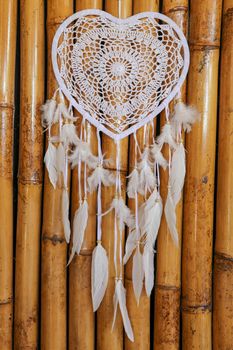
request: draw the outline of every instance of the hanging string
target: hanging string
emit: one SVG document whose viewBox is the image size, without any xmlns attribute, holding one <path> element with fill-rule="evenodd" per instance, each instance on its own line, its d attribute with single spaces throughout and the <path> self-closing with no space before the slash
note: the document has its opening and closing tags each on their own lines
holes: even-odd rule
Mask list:
<svg viewBox="0 0 233 350">
<path fill-rule="evenodd" d="M 101 179 L 99 179 L 98 189 L 97 194 L 97 243 L 101 243 L 102 235 L 102 212 L 101 193 Z M 102 166 L 103 162 L 103 157 L 101 147 L 101 143 L 100 132 L 98 128 L 97 130 L 98 149 L 98 157 L 99 165 L 97 166 Z"/>
</svg>

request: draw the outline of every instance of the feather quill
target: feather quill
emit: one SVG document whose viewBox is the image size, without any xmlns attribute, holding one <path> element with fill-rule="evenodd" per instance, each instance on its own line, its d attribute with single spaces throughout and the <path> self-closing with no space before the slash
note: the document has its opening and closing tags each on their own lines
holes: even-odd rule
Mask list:
<svg viewBox="0 0 233 350">
<path fill-rule="evenodd" d="M 175 207 L 172 196 L 170 188 L 169 188 L 166 202 L 165 207 L 165 215 L 167 224 L 172 238 L 176 246 L 178 246 L 179 241 L 178 236 L 176 225 L 176 214 Z"/>
<path fill-rule="evenodd" d="M 50 181 L 54 188 L 55 190 L 57 182 L 58 178 L 57 168 L 57 150 L 55 146 L 50 142 L 49 142 L 47 151 L 46 152 L 44 159 L 45 165 L 47 169 Z"/>
<path fill-rule="evenodd" d="M 182 143 L 180 143 L 177 147 L 177 149 L 173 152 L 171 165 L 170 178 L 171 193 L 173 200 L 175 208 L 176 206 L 180 200 L 184 184 L 185 175 L 186 171 L 185 160 L 185 151 L 184 147 Z"/>
<path fill-rule="evenodd" d="M 119 279 L 116 283 L 115 289 L 114 300 L 114 316 L 113 320 L 112 329 L 113 330 L 116 318 L 118 304 L 119 306 L 122 318 L 125 331 L 129 339 L 133 342 L 134 342 L 134 336 L 131 324 L 129 318 L 127 309 L 126 304 L 126 291 L 123 285 L 122 280 Z"/>
<path fill-rule="evenodd" d="M 143 286 L 144 273 L 143 266 L 142 254 L 140 252 L 139 248 L 137 248 L 133 258 L 132 278 L 134 292 L 136 299 L 138 305 L 139 303 L 139 302 Z"/>
<path fill-rule="evenodd" d="M 69 260 L 68 265 L 70 264 L 76 252 L 79 256 L 82 245 L 86 228 L 87 227 L 88 215 L 88 204 L 86 200 L 84 200 L 80 207 L 76 210 L 73 223 L 73 244 L 71 254 Z"/>
<path fill-rule="evenodd" d="M 69 211 L 69 194 L 67 190 L 65 189 L 63 189 L 62 196 L 62 219 L 64 232 L 65 238 L 67 243 L 69 243 L 70 239 L 70 228 Z"/>
<path fill-rule="evenodd" d="M 93 251 L 92 256 L 92 269 L 91 273 L 92 285 L 92 299 L 94 313 L 97 310 L 105 294 L 108 282 L 108 258 L 105 250 L 101 244 L 102 243 L 98 243 L 98 244 Z"/>
</svg>

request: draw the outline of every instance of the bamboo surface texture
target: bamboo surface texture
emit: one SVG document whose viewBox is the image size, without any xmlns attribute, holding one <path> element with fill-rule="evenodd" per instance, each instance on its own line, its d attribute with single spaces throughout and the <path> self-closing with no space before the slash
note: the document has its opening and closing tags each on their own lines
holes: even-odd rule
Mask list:
<svg viewBox="0 0 233 350">
<path fill-rule="evenodd" d="M 15 73 L 17 13 L 17 4 L 15 0 L 0 1 L 0 187 L 1 191 L 0 200 L 0 349 L 8 350 L 12 349 L 13 298 L 13 133 Z"/>
<path fill-rule="evenodd" d="M 177 230 L 179 237 L 179 245 L 177 248 L 171 237 L 164 214 L 162 217 L 157 243 L 157 264 L 156 277 L 155 300 L 154 331 L 154 349 L 159 350 L 164 350 L 168 348 L 171 350 L 175 350 L 179 349 L 180 335 L 180 306 L 181 284 L 181 258 L 182 236 L 182 209 L 183 205 L 182 198 L 176 209 L 177 223 Z M 188 24 L 188 0 L 164 0 L 162 9 L 164 14 L 172 18 L 187 36 Z M 168 172 L 160 171 L 161 179 L 161 195 L 165 206 L 167 192 Z M 184 84 L 182 90 L 182 99 L 185 103 L 186 97 L 186 84 Z M 161 124 L 165 124 L 165 116 L 162 112 L 161 120 Z M 168 158 L 168 148 L 164 147 L 164 152 L 166 152 Z"/>
<path fill-rule="evenodd" d="M 225 0 L 223 8 L 222 40 L 221 53 L 220 88 L 218 144 L 218 163 L 217 206 L 216 235 L 215 247 L 214 270 L 213 318 L 213 350 L 227 349 L 231 349 L 233 345 L 232 333 L 233 327 L 233 310 L 232 306 L 233 290 L 233 239 L 232 235 L 233 221 L 232 215 L 233 211 L 232 193 L 233 189 L 233 175 L 232 164 L 233 144 L 232 140 L 233 126 L 233 28 L 233 0 Z"/>
<path fill-rule="evenodd" d="M 215 160 L 216 134 L 218 82 L 219 47 L 220 41 L 222 0 L 197 1 L 191 2 L 190 13 L 190 36 L 191 62 L 188 80 L 188 103 L 197 107 L 201 115 L 201 121 L 194 126 L 191 134 L 186 136 L 187 163 L 186 184 L 184 194 L 184 217 L 182 264 L 182 346 L 183 350 L 198 349 L 210 350 L 212 346 L 211 334 L 212 322 L 212 256 L 213 234 L 214 186 Z"/>
<path fill-rule="evenodd" d="M 107 252 L 109 261 L 109 281 L 105 296 L 97 312 L 97 350 L 108 350 L 110 345 L 112 350 L 118 350 L 123 349 L 123 329 L 121 317 L 119 310 L 117 316 L 113 332 L 112 329 L 111 331 L 113 318 L 113 299 L 115 288 L 115 279 L 114 256 L 114 213 L 113 211 L 103 217 L 102 224 L 102 243 Z M 105 0 L 105 11 L 106 11 L 117 17 L 126 18 L 132 14 L 132 0 L 119 1 L 115 0 Z M 105 154 L 107 160 L 109 158 L 116 159 L 116 145 L 112 139 L 105 135 L 102 135 L 102 144 L 103 154 Z M 126 175 L 128 164 L 128 137 L 120 141 L 121 169 L 122 175 Z M 102 195 L 102 209 L 104 213 L 109 207 L 115 195 L 115 186 L 105 188 L 103 186 Z M 125 195 L 125 182 L 123 182 L 122 194 Z"/>
<path fill-rule="evenodd" d="M 20 144 L 18 182 L 18 205 L 16 253 L 15 290 L 14 345 L 15 349 L 36 349 L 38 340 L 39 283 L 39 265 L 41 218 L 41 200 L 43 176 L 43 138 L 40 114 L 40 108 L 44 100 L 44 4 L 43 0 L 29 1 L 31 0 L 21 0 L 20 5 L 20 21 L 21 33 L 20 43 L 21 47 L 20 92 Z"/>
<path fill-rule="evenodd" d="M 129 340 L 126 333 L 124 337 L 125 350 L 137 349 L 141 349 L 143 350 L 150 349 L 150 298 L 147 297 L 145 290 L 143 287 L 139 305 L 137 303 L 134 292 L 133 288 L 132 277 L 132 256 L 126 265 L 125 272 L 125 285 L 127 293 L 127 304 L 129 315 L 131 321 L 135 339 L 134 344 Z M 159 10 L 159 1 L 149 0 L 146 1 L 134 0 L 133 5 L 133 15 L 142 12 L 151 11 L 155 12 Z M 130 135 L 129 140 L 129 155 L 128 174 L 130 174 L 134 167 L 135 163 L 135 140 L 133 135 Z M 144 147 L 144 126 L 138 130 L 136 134 L 138 145 L 142 153 Z M 128 199 L 128 205 L 134 214 L 135 208 L 135 200 Z M 138 202 L 140 206 L 144 200 L 143 196 L 138 195 Z M 152 134 L 150 129 L 150 142 L 152 142 Z M 156 129 L 156 119 L 154 123 Z"/>
<path fill-rule="evenodd" d="M 67 342 L 67 271 L 66 265 L 67 263 L 67 245 L 64 237 L 63 226 L 61 220 L 61 202 L 62 188 L 58 186 L 55 191 L 49 181 L 47 171 L 45 171 L 44 188 L 43 223 L 42 234 L 42 252 L 41 257 L 42 261 L 41 284 L 41 350 L 65 350 Z M 47 45 L 48 55 L 47 78 L 47 97 L 50 98 L 52 97 L 57 85 L 53 72 L 51 58 L 51 46 L 52 40 L 57 28 L 64 19 L 73 13 L 73 0 L 67 0 L 62 1 L 58 0 L 50 0 L 47 4 Z"/>
<path fill-rule="evenodd" d="M 69 350 L 80 349 L 86 349 L 90 350 L 95 348 L 95 315 L 93 311 L 91 295 L 91 268 L 92 252 L 96 244 L 96 212 L 97 208 L 96 201 L 96 192 L 86 195 L 89 209 L 89 215 L 88 224 L 85 233 L 84 241 L 79 256 L 75 256 L 69 268 Z M 72 173 L 72 206 L 71 213 L 72 219 L 79 205 L 78 180 L 78 171 L 76 166 Z M 76 0 L 76 4 L 75 11 L 79 11 L 92 8 L 102 9 L 102 0 Z M 87 123 L 88 144 L 89 142 L 93 154 L 97 154 L 97 145 L 96 128 Z M 83 183 L 83 171 L 82 176 L 81 183 Z"/>
</svg>

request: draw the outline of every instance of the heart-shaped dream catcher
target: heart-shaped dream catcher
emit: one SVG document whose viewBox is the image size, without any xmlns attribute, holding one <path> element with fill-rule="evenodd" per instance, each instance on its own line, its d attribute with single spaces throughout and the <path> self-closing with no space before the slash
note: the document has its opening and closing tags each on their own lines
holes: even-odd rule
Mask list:
<svg viewBox="0 0 233 350">
<path fill-rule="evenodd" d="M 93 252 L 92 261 L 92 290 L 93 310 L 97 310 L 104 296 L 108 281 L 108 258 L 105 250 L 101 243 L 101 222 L 102 216 L 113 210 L 115 214 L 115 251 L 114 258 L 116 273 L 116 283 L 114 299 L 114 323 L 118 306 L 121 312 L 125 330 L 129 338 L 133 341 L 133 333 L 126 308 L 125 293 L 122 276 L 122 266 L 133 255 L 133 285 L 136 299 L 139 301 L 144 280 L 147 294 L 149 297 L 154 284 L 154 247 L 160 224 L 163 206 L 159 191 L 159 166 L 169 170 L 169 181 L 167 198 L 164 211 L 168 227 L 174 241 L 178 246 L 178 236 L 176 226 L 176 206 L 181 197 L 185 174 L 185 152 L 182 140 L 182 130 L 189 132 L 198 115 L 193 108 L 187 107 L 181 102 L 180 89 L 187 74 L 189 63 L 189 49 L 184 35 L 175 23 L 167 17 L 158 13 L 144 13 L 125 19 L 118 19 L 100 10 L 87 10 L 76 13 L 63 22 L 55 34 L 52 50 L 52 63 L 59 86 L 52 99 L 47 101 L 43 108 L 43 125 L 49 130 L 49 143 L 45 157 L 45 161 L 51 183 L 55 188 L 60 175 L 63 180 L 62 217 L 67 244 L 70 240 L 69 199 L 67 185 L 68 162 L 78 167 L 79 181 L 79 207 L 75 214 L 73 222 L 73 242 L 69 264 L 76 253 L 80 253 L 88 218 L 87 193 L 97 190 L 97 245 Z M 127 195 L 135 200 L 135 212 L 131 213 L 121 195 L 120 156 L 119 140 L 134 133 L 135 143 L 135 166 L 128 178 Z M 116 159 L 106 160 L 101 151 L 101 131 L 115 140 L 117 149 Z M 101 186 L 109 186 L 116 185 L 115 196 L 107 212 L 102 214 L 101 205 Z M 153 131 L 153 118 L 165 109 L 166 123 L 160 135 L 149 145 L 149 132 Z M 98 156 L 93 155 L 90 148 L 90 123 L 97 128 L 98 148 Z M 117 248 L 126 225 L 129 231 L 124 256 Z M 79 134 L 74 124 L 73 107 L 80 113 L 83 119 Z M 136 131 L 144 125 L 144 149 L 140 149 L 137 142 Z M 104 167 L 109 161 L 116 162 L 116 176 Z M 164 143 L 169 145 L 169 160 L 165 159 L 161 153 Z M 51 137 L 50 130 L 53 124 L 58 124 L 58 134 Z M 138 208 L 138 192 L 146 198 L 144 204 Z M 174 112 L 169 115 L 169 104 L 174 98 L 175 102 Z M 84 181 L 81 185 L 81 167 L 83 163 L 84 169 Z M 68 109 L 64 102 L 64 94 L 70 104 Z"/>
</svg>

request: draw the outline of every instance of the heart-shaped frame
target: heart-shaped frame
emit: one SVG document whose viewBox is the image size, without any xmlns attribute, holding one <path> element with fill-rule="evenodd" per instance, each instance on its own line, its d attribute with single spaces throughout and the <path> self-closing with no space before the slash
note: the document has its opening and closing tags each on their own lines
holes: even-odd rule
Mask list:
<svg viewBox="0 0 233 350">
<path fill-rule="evenodd" d="M 185 36 L 175 22 L 168 17 L 159 13 L 153 12 L 146 12 L 135 15 L 126 19 L 120 19 L 100 10 L 85 10 L 76 13 L 65 20 L 59 27 L 54 37 L 52 47 L 52 62 L 55 76 L 62 91 L 70 103 L 79 112 L 92 124 L 107 135 L 115 140 L 119 140 L 129 135 L 150 121 L 161 112 L 178 93 L 186 77 L 188 71 L 190 58 L 188 45 Z M 75 36 L 75 40 L 80 43 L 77 50 L 72 43 L 72 52 L 67 51 L 67 47 L 61 45 L 61 37 L 68 34 L 70 24 L 76 20 L 88 18 L 99 18 L 112 24 L 111 35 L 117 38 L 119 49 L 122 32 L 129 36 L 134 35 L 132 28 L 137 25 L 143 20 L 153 21 L 157 20 L 165 23 L 164 27 L 166 31 L 173 31 L 176 38 L 176 46 L 179 44 L 182 51 L 182 62 L 179 66 L 179 78 L 176 71 L 176 83 L 170 86 L 164 94 L 164 98 L 158 102 L 154 99 L 155 108 L 145 115 L 145 110 L 132 126 L 128 116 L 128 127 L 126 128 L 123 123 L 127 126 L 123 113 L 117 117 L 117 113 L 122 113 L 123 107 L 120 112 L 116 109 L 107 113 L 116 113 L 116 118 L 109 119 L 112 123 L 110 128 L 105 126 L 106 123 L 98 117 L 93 116 L 93 107 L 88 109 L 88 102 L 86 105 L 81 98 L 78 101 L 71 92 L 71 85 L 76 83 L 72 75 L 76 74 L 76 79 L 82 76 L 82 72 L 76 63 L 79 61 L 80 54 L 80 50 L 83 46 L 81 34 Z M 140 35 L 130 39 L 133 46 L 134 40 L 141 41 L 144 46 L 143 50 L 145 50 L 145 43 L 154 47 L 157 56 L 150 60 L 152 62 L 162 62 L 161 51 L 166 57 L 165 63 L 169 58 L 167 52 L 167 48 L 162 47 L 163 42 L 157 38 L 156 43 L 152 43 L 153 39 L 147 35 L 140 31 Z M 127 62 L 126 68 L 120 63 L 113 60 L 112 64 L 109 70 L 116 82 L 120 75 L 125 74 L 125 70 L 129 65 L 132 72 L 132 68 L 139 63 L 131 58 Z M 59 52 L 67 55 L 67 61 L 72 54 L 73 58 L 72 74 L 68 73 L 70 81 L 66 82 L 63 75 L 66 67 L 61 67 L 61 61 L 59 66 Z M 142 90 L 140 97 L 144 98 L 144 108 L 148 97 L 144 91 L 151 92 L 155 97 L 155 91 L 161 91 L 161 86 L 156 86 L 155 78 L 153 82 L 151 79 L 149 88 Z M 157 73 L 153 73 L 155 77 L 164 76 L 164 82 L 165 78 L 164 68 L 162 64 L 156 64 L 159 68 Z M 116 132 L 113 131 L 115 123 L 122 123 L 125 129 L 119 131 L 116 126 Z M 101 72 L 101 81 L 104 81 L 103 74 L 101 70 L 102 60 L 99 59 L 98 72 Z M 125 88 L 122 84 L 122 79 L 117 88 L 113 91 L 121 91 Z M 86 36 L 89 46 L 88 51 L 93 43 L 93 39 Z M 126 99 L 125 105 L 130 109 L 132 104 L 131 101 Z M 137 104 L 137 98 L 139 101 L 139 95 L 135 94 L 134 103 Z M 128 81 L 132 82 L 133 75 L 125 82 L 129 85 Z M 90 96 L 94 96 L 95 91 L 90 89 Z M 100 108 L 102 109 L 109 110 L 109 105 Z M 114 46 L 111 55 L 111 60 L 114 55 Z M 89 97 L 88 101 L 91 106 L 92 99 Z M 173 63 L 175 70 L 177 62 Z M 85 76 L 83 87 L 85 90 Z M 81 84 L 80 93 L 83 94 Z M 163 26 L 155 22 L 159 27 Z M 137 51 L 135 57 L 139 55 Z M 84 25 L 84 34 L 85 32 L 85 23 Z M 153 85 L 154 89 L 150 90 Z"/>
</svg>

